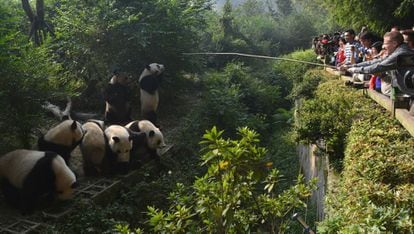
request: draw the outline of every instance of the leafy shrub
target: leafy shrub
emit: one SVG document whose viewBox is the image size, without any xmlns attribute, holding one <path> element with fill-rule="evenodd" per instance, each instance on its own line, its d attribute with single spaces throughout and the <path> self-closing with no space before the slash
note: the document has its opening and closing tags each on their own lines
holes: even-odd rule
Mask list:
<svg viewBox="0 0 414 234">
<path fill-rule="evenodd" d="M 355 118 L 361 113 L 360 108 L 363 102 L 369 101 L 358 91 L 344 86 L 342 81 L 336 80 L 331 80 L 321 84 L 316 91 L 314 99 L 304 100 L 302 104 L 297 111 L 297 116 L 299 120 L 296 126 L 297 139 L 309 143 L 317 144 L 324 140 L 326 146 L 319 144 L 319 146 L 325 147 L 330 154 L 339 158 L 343 157 L 345 142 L 346 137 Z"/>
<path fill-rule="evenodd" d="M 314 94 L 314 93 L 321 82 L 325 81 L 327 79 L 326 74 L 327 73 L 322 70 L 318 70 L 314 69 L 313 70 L 309 70 L 305 73 L 303 77 L 303 81 L 297 84 L 296 85 L 292 90 L 290 96 L 293 99 L 299 99 L 303 98 L 305 99 L 309 99 L 313 98 Z"/>
<path fill-rule="evenodd" d="M 0 154 L 16 148 L 29 148 L 31 145 L 31 136 L 34 128 L 38 126 L 42 116 L 42 110 L 41 105 L 49 98 L 59 96 L 63 93 L 72 93 L 80 86 L 76 81 L 72 82 L 69 75 L 63 71 L 61 66 L 53 61 L 53 57 L 47 43 L 44 46 L 33 48 L 31 44 L 27 42 L 27 38 L 22 37 L 18 31 L 21 25 L 15 17 L 25 17 L 22 12 L 15 10 L 17 6 L 9 2 L 5 4 L 0 4 L 0 12 L 2 23 L 0 30 L 0 66 L 0 104 L 2 107 L 0 110 L 0 131 L 7 136 L 0 147 Z"/>
<path fill-rule="evenodd" d="M 314 65 L 298 62 L 281 60 L 274 64 L 274 71 L 281 73 L 285 79 L 289 79 L 295 85 L 302 82 L 304 75 L 310 68 L 314 67 Z M 281 58 L 291 59 L 299 61 L 318 63 L 314 53 L 311 49 L 307 50 L 299 50 L 284 56 Z"/>
<path fill-rule="evenodd" d="M 194 191 L 178 184 L 178 190 L 170 195 L 170 200 L 172 204 L 167 212 L 149 206 L 148 214 L 151 216 L 149 222 L 154 232 L 196 232 L 205 231 L 215 233 L 235 233 L 255 231 L 270 231 L 283 230 L 284 224 L 292 208 L 305 206 L 303 199 L 309 197 L 314 186 L 314 181 L 309 185 L 305 185 L 302 176 L 298 178 L 297 184 L 280 193 L 275 192 L 279 181 L 279 171 L 264 161 L 266 150 L 256 146 L 259 142 L 257 133 L 246 128 L 241 128 L 237 131 L 241 135 L 241 140 L 227 140 L 222 138 L 223 131 L 219 131 L 214 127 L 204 135 L 201 144 L 205 145 L 202 151 L 202 165 L 209 167 L 207 173 L 195 181 L 193 185 Z"/>
<path fill-rule="evenodd" d="M 93 2 L 78 0 L 72 1 L 64 0 L 52 8 L 57 38 L 56 46 L 61 56 L 61 62 L 71 71 L 86 80 L 93 79 L 100 80 L 108 75 L 112 67 L 118 67 L 126 71 L 139 74 L 145 65 L 154 62 L 165 64 L 171 74 L 183 69 L 193 70 L 199 66 L 195 65 L 200 61 L 196 57 L 192 59 L 182 59 L 182 52 L 191 52 L 197 49 L 200 42 L 200 33 L 205 27 L 205 15 L 211 7 L 209 1 L 204 0 L 191 2 L 182 0 L 174 1 L 161 0 L 157 1 L 146 0 L 142 1 L 122 1 L 116 0 Z"/>
<path fill-rule="evenodd" d="M 343 173 L 340 179 L 329 192 L 327 198 L 327 217 L 318 227 L 318 233 L 410 233 L 414 231 L 413 209 L 414 199 L 413 195 L 414 191 L 413 181 L 414 175 L 414 141 L 407 131 L 401 127 L 396 119 L 391 119 L 388 113 L 384 113 L 379 106 L 367 100 L 360 108 L 363 114 L 359 115 L 358 120 L 353 122 L 351 130 L 348 134 Z"/>
<path fill-rule="evenodd" d="M 282 119 L 286 120 L 286 115 L 281 115 L 287 113 L 278 107 L 282 101 L 281 101 L 278 84 L 272 83 L 272 77 L 268 77 L 263 74 L 264 79 L 257 78 L 256 73 L 251 71 L 241 64 L 237 64 L 229 63 L 222 72 L 214 72 L 207 74 L 201 79 L 201 83 L 203 91 L 199 105 L 192 110 L 191 119 L 184 131 L 184 134 L 193 133 L 189 140 L 191 142 L 198 138 L 196 134 L 201 134 L 204 130 L 215 126 L 227 129 L 235 129 L 240 126 L 247 126 L 258 131 L 266 138 L 272 131 L 274 122 Z M 230 130 L 226 133 L 230 136 L 235 134 Z"/>
</svg>

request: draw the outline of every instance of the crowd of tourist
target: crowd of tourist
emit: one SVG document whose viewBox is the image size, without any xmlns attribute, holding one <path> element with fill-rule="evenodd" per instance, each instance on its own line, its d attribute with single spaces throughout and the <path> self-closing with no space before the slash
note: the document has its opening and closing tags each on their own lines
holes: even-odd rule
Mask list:
<svg viewBox="0 0 414 234">
<path fill-rule="evenodd" d="M 397 27 L 393 27 L 390 31 L 384 34 L 382 38 L 376 35 L 364 26 L 357 35 L 353 29 L 349 29 L 343 32 L 336 32 L 332 34 L 324 34 L 314 38 L 312 47 L 319 58 L 324 60 L 325 64 L 334 66 L 341 71 L 352 77 L 346 84 L 361 87 L 368 85 L 369 89 L 374 89 L 390 97 L 393 87 L 399 87 L 400 92 L 409 92 L 407 87 L 401 86 L 412 86 L 414 83 L 412 74 L 402 82 L 408 82 L 408 84 L 399 82 L 397 84 L 397 69 L 399 68 L 398 61 L 401 56 L 414 56 L 414 28 L 401 30 Z M 412 96 L 414 92 L 414 86 L 413 90 Z"/>
</svg>

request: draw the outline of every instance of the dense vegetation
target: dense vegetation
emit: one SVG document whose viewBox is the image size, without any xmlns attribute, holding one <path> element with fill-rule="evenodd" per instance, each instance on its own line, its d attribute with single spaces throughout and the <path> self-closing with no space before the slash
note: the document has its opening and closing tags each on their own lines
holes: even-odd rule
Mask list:
<svg viewBox="0 0 414 234">
<path fill-rule="evenodd" d="M 352 26 L 356 29 L 365 24 L 377 32 L 382 33 L 394 25 L 411 26 L 413 22 L 408 13 L 412 7 L 409 0 L 387 2 L 378 0 L 360 3 L 345 1 L 301 0 L 276 0 L 272 1 L 248 0 L 235 7 L 227 0 L 220 9 L 214 10 L 211 0 L 145 0 L 141 1 L 123 0 L 90 1 L 74 0 L 37 0 L 45 5 L 33 12 L 44 10 L 44 18 L 54 31 L 41 31 L 42 43 L 29 39 L 27 29 L 32 26 L 19 1 L 0 0 L 0 130 L 6 136 L 0 145 L 1 154 L 17 148 L 30 148 L 38 134 L 49 127 L 50 118 L 41 106 L 47 101 L 63 106 L 69 96 L 74 102 L 73 109 L 103 114 L 102 91 L 112 70 L 121 69 L 136 79 L 144 65 L 151 62 L 163 63 L 167 68 L 161 91 L 159 117 L 167 138 L 174 146 L 163 159 L 168 167 L 160 171 L 149 165 L 141 169 L 142 181 L 123 189 L 122 195 L 109 206 L 99 207 L 81 201 L 75 204 L 79 210 L 87 210 L 51 227 L 51 231 L 84 232 L 111 232 L 117 224 L 120 231 L 134 230 L 175 232 L 188 231 L 235 232 L 251 231 L 278 232 L 299 232 L 300 227 L 288 219 L 291 212 L 305 209 L 312 185 L 306 185 L 298 175 L 299 167 L 296 158 L 295 139 L 315 143 L 324 140 L 329 153 L 342 160 L 349 128 L 354 124 L 352 117 L 360 117 L 356 102 L 347 102 L 349 94 L 336 93 L 346 89 L 330 83 L 323 84 L 325 94 L 314 91 L 325 78 L 318 70 L 307 71 L 311 68 L 305 64 L 226 56 L 189 56 L 182 53 L 206 51 L 250 53 L 314 61 L 314 54 L 309 48 L 312 37 L 323 32 L 330 32 Z M 390 215 L 402 214 L 397 224 L 388 219 L 380 224 L 389 229 L 407 231 L 406 209 L 412 200 L 402 198 L 394 210 L 385 206 Z M 295 135 L 290 132 L 292 120 L 292 101 L 299 98 L 308 98 L 298 113 L 301 119 Z M 352 223 L 344 213 L 341 219 L 328 218 L 321 229 L 330 232 Z M 138 86 L 134 84 L 133 118 L 139 119 Z M 412 188 L 404 185 L 408 179 L 399 173 L 395 178 L 403 178 L 401 185 L 392 180 L 391 186 L 396 186 L 396 192 Z M 357 226 L 364 229 L 363 221 L 370 213 L 361 213 Z M 348 212 L 345 207 L 331 203 L 341 211 Z M 377 208 L 374 215 L 387 215 Z M 204 135 L 204 148 L 201 152 L 200 143 Z M 258 200 L 251 200 L 251 194 L 255 194 Z M 391 194 L 384 192 L 390 202 Z M 214 196 L 221 192 L 225 197 Z M 338 125 L 331 120 L 337 118 Z"/>
<path fill-rule="evenodd" d="M 342 85 L 341 81 L 331 80 L 318 85 L 313 98 L 305 100 L 299 110 L 299 124 L 297 130 L 298 138 L 305 141 L 316 143 L 320 140 L 325 140 L 326 144 L 317 144 L 329 153 L 333 162 L 342 166 L 332 173 L 338 173 L 338 179 L 329 189 L 326 205 L 327 213 L 326 219 L 318 225 L 318 233 L 358 233 L 362 232 L 375 233 L 387 232 L 392 233 L 410 233 L 414 231 L 413 220 L 413 180 L 414 176 L 413 157 L 414 153 L 413 148 L 414 141 L 407 131 L 400 126 L 397 120 L 390 118 L 390 113 L 384 113 L 378 105 L 371 100 L 363 96 L 360 90 L 353 90 Z"/>
</svg>

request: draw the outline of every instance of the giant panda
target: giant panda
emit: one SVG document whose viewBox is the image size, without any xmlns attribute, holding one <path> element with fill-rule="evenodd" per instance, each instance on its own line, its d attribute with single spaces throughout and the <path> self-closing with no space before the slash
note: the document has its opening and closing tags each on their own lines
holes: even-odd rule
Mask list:
<svg viewBox="0 0 414 234">
<path fill-rule="evenodd" d="M 86 132 L 80 144 L 80 148 L 82 156 L 83 162 L 83 172 L 85 176 L 94 176 L 102 174 L 105 172 L 103 164 L 104 159 L 106 150 L 106 145 L 104 133 L 104 126 L 99 122 L 92 120 L 90 120 L 82 125 L 83 128 Z"/>
<path fill-rule="evenodd" d="M 1 189 L 5 196 L 7 202 L 19 208 L 23 214 L 28 214 L 33 212 L 41 196 L 45 195 L 49 198 L 53 198 L 57 196 L 57 198 L 63 200 L 70 199 L 73 194 L 73 190 L 77 185 L 77 181 L 75 175 L 68 167 L 62 157 L 54 152 L 46 151 L 47 152 L 19 149 L 8 153 L 0 157 L 0 177 Z"/>
<path fill-rule="evenodd" d="M 157 124 L 157 119 L 156 112 L 158 107 L 159 101 L 159 97 L 158 90 L 164 70 L 164 65 L 156 63 L 151 63 L 145 67 L 141 74 L 139 78 L 140 92 L 140 96 L 141 112 L 142 118 L 150 121 L 155 124 Z"/>
<path fill-rule="evenodd" d="M 88 121 L 83 126 L 87 131 L 81 143 L 80 148 L 82 153 L 84 173 L 87 176 L 105 175 L 122 174 L 126 174 L 129 170 L 130 151 L 132 148 L 132 140 L 134 136 L 131 132 L 124 127 L 119 125 L 111 125 L 104 130 L 102 125 L 95 121 Z"/>
<path fill-rule="evenodd" d="M 133 142 L 132 157 L 131 161 L 133 167 L 137 167 L 146 162 L 155 159 L 159 164 L 160 160 L 160 157 L 156 150 L 166 146 L 163 135 L 159 128 L 156 127 L 153 123 L 148 120 L 139 120 L 141 121 L 136 120 L 128 123 L 125 127 L 134 132 L 138 132 L 145 133 L 144 137 L 139 135 L 134 138 Z"/>
<path fill-rule="evenodd" d="M 129 82 L 128 76 L 124 73 L 119 72 L 115 71 L 110 81 L 105 89 L 103 94 L 105 103 L 105 113 L 104 120 L 106 125 L 118 124 L 123 125 L 131 121 L 131 103 L 130 105 L 131 97 L 131 92 L 128 86 Z"/>
<path fill-rule="evenodd" d="M 69 165 L 70 155 L 73 150 L 81 141 L 84 135 L 84 131 L 80 123 L 76 121 L 72 120 L 65 120 L 49 130 L 45 135 L 41 136 L 38 140 L 38 150 L 43 151 L 51 151 L 56 153 L 63 157 L 66 163 Z"/>
</svg>

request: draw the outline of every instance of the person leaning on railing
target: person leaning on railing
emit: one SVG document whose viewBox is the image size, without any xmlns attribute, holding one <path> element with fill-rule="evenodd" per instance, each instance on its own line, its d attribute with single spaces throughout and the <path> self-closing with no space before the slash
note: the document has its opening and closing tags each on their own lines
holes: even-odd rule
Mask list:
<svg viewBox="0 0 414 234">
<path fill-rule="evenodd" d="M 384 58 L 380 58 L 356 64 L 342 65 L 339 70 L 347 71 L 353 73 L 371 74 L 385 72 L 393 79 L 397 79 L 397 60 L 398 56 L 403 55 L 414 55 L 414 50 L 410 49 L 404 42 L 404 39 L 401 33 L 397 31 L 392 31 L 384 34 L 383 50 L 386 55 Z"/>
</svg>

